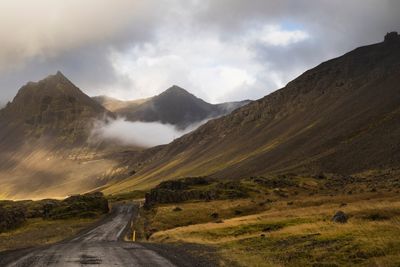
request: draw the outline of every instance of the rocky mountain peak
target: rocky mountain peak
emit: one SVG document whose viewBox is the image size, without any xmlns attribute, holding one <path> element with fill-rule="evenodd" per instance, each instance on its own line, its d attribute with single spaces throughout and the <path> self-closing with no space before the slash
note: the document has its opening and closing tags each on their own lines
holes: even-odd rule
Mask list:
<svg viewBox="0 0 400 267">
<path fill-rule="evenodd" d="M 400 42 L 400 34 L 399 36 L 398 32 L 394 31 L 392 32 L 390 32 L 385 35 L 384 40 L 385 43 L 389 43 Z"/>
<path fill-rule="evenodd" d="M 184 95 L 191 96 L 193 95 L 186 90 L 176 85 L 173 85 L 162 93 L 159 95 L 176 95 L 180 96 Z"/>
<path fill-rule="evenodd" d="M 47 76 L 47 77 L 37 82 L 29 82 L 20 89 L 15 97 L 0 114 L 0 121 L 7 124 L 24 125 L 29 131 L 40 132 L 62 133 L 67 136 L 72 135 L 76 136 L 81 135 L 82 129 L 86 128 L 89 122 L 95 118 L 99 118 L 110 113 L 98 103 L 85 94 L 69 80 L 59 70 L 56 74 Z"/>
</svg>

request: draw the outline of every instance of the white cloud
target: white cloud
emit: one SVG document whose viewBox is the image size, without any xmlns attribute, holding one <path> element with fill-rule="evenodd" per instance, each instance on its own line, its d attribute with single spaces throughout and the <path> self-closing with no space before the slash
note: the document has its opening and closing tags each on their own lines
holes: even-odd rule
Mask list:
<svg viewBox="0 0 400 267">
<path fill-rule="evenodd" d="M 123 118 L 117 118 L 119 119 L 104 121 L 98 121 L 92 131 L 92 137 L 94 141 L 99 140 L 108 140 L 115 141 L 124 145 L 133 145 L 141 147 L 151 147 L 169 143 L 175 139 L 197 128 L 206 122 L 206 120 L 198 123 L 193 124 L 183 130 L 179 130 L 174 126 L 170 124 L 163 124 L 159 122 L 133 122 L 127 121 Z"/>
<path fill-rule="evenodd" d="M 212 103 L 244 99 L 243 95 L 239 97 L 239 90 L 246 90 L 247 98 L 258 98 L 283 85 L 281 75 L 274 70 L 269 68 L 269 61 L 261 62 L 252 46 L 265 40 L 259 37 L 265 37 L 266 29 L 270 29 L 270 37 L 283 35 L 279 39 L 287 45 L 291 42 L 300 42 L 299 34 L 295 31 L 281 31 L 279 27 L 267 25 L 238 38 L 223 40 L 217 34 L 211 31 L 187 32 L 172 28 L 166 28 L 159 32 L 154 42 L 143 45 L 135 45 L 127 52 L 114 51 L 109 57 L 116 73 L 130 81 L 129 83 L 107 89 L 105 94 L 124 99 L 149 97 L 159 93 L 174 84 L 186 88 L 196 95 Z M 250 88 L 254 88 L 252 93 Z"/>
<path fill-rule="evenodd" d="M 304 31 L 300 30 L 285 30 L 278 26 L 274 25 L 267 25 L 262 28 L 261 32 L 256 34 L 260 36 L 260 40 L 264 43 L 268 45 L 279 46 L 286 46 L 300 42 L 305 40 L 310 37 L 308 33 Z"/>
<path fill-rule="evenodd" d="M 157 12 L 159 4 L 149 2 L 145 4 L 141 1 L 121 0 L 110 1 L 106 0 L 70 0 L 66 1 L 60 0 L 37 0 L 33 1 L 19 0 L 2 0 L 0 4 L 0 36 L 2 36 L 0 47 L 0 69 L 15 67 L 34 57 L 39 57 L 43 59 L 54 57 L 72 49 L 76 49 L 80 47 L 95 43 L 100 43 L 113 38 L 118 39 L 123 34 L 128 34 L 134 32 L 137 37 L 144 30 L 140 27 L 145 27 Z M 137 29 L 134 25 L 141 25 Z"/>
<path fill-rule="evenodd" d="M 245 0 L 149 0 L 145 1 L 137 0 L 0 0 L 0 100 L 7 101 L 13 97 L 20 86 L 30 80 L 37 80 L 59 69 L 91 95 L 104 94 L 125 99 L 139 98 L 153 95 L 162 91 L 174 83 L 188 89 L 198 96 L 212 102 L 226 101 L 261 97 L 280 87 L 305 70 L 323 61 L 343 53 L 358 46 L 381 41 L 385 32 L 397 30 L 400 23 L 398 13 L 400 1 L 390 0 L 318 1 L 301 0 L 295 1 Z"/>
</svg>

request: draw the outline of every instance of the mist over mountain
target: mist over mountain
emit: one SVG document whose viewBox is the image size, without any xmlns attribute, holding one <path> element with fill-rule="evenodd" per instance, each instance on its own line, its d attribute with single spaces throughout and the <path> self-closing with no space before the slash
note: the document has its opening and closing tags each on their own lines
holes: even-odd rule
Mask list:
<svg viewBox="0 0 400 267">
<path fill-rule="evenodd" d="M 132 146 L 147 148 L 170 143 L 175 139 L 196 129 L 207 121 L 202 121 L 188 125 L 186 128 L 182 129 L 178 128 L 174 125 L 170 124 L 165 124 L 158 122 L 154 122 L 128 121 L 124 118 L 116 118 L 118 119 L 98 120 L 95 124 L 92 131 L 92 138 L 95 140 L 109 141 L 121 144 L 122 145 L 134 145 Z"/>
<path fill-rule="evenodd" d="M 196 130 L 190 126 L 221 115 L 247 102 L 212 105 L 175 86 L 152 98 L 128 102 L 105 98 L 94 100 L 86 95 L 59 72 L 35 83 L 31 82 L 22 87 L 12 102 L 0 111 L 1 162 L 0 167 L 0 183 L 3 195 L 30 196 L 64 195 L 74 191 L 80 192 L 100 187 L 110 193 L 154 186 L 162 180 L 187 176 L 209 175 L 217 177 L 232 178 L 290 172 L 314 174 L 322 171 L 343 174 L 349 174 L 378 169 L 396 169 L 400 167 L 398 134 L 400 127 L 398 105 L 400 98 L 398 87 L 399 81 L 400 42 L 397 34 L 391 34 L 381 43 L 358 48 L 342 56 L 323 63 L 303 74 L 283 88 L 263 98 L 235 110 L 230 114 L 211 120 Z M 173 140 L 170 144 L 143 150 L 144 147 L 167 143 Z M 67 190 L 60 185 L 67 182 L 72 186 Z M 99 102 L 113 111 L 106 110 Z"/>
<path fill-rule="evenodd" d="M 251 102 L 249 100 L 234 102 L 230 102 L 218 104 L 210 104 L 195 96 L 179 86 L 174 85 L 160 94 L 150 98 L 131 101 L 123 101 L 104 96 L 93 97 L 93 99 L 119 116 L 125 118 L 129 121 L 154 122 L 159 122 L 163 124 L 171 124 L 182 130 L 196 123 L 209 119 L 225 115 L 242 106 Z"/>
<path fill-rule="evenodd" d="M 216 177 L 235 178 L 272 173 L 285 173 L 290 172 L 314 174 L 322 171 L 346 175 L 379 169 L 400 169 L 400 138 L 399 94 L 400 74 L 400 39 L 397 33 L 390 33 L 383 42 L 358 48 L 342 56 L 323 63 L 312 69 L 307 71 L 283 88 L 261 99 L 236 110 L 229 115 L 208 122 L 197 130 L 143 156 L 133 156 L 131 164 L 137 166 L 136 174 L 122 182 L 111 187 L 107 192 L 115 192 L 155 185 L 161 180 L 189 176 L 211 175 Z"/>
<path fill-rule="evenodd" d="M 174 85 L 162 93 L 151 98 L 128 101 L 124 101 L 105 96 L 99 96 L 91 98 L 112 112 L 119 118 L 115 119 L 99 120 L 95 125 L 92 132 L 92 137 L 96 140 L 112 141 L 127 145 L 133 145 L 141 147 L 148 147 L 170 143 L 175 139 L 194 130 L 209 120 L 231 113 L 234 110 L 251 102 L 250 100 L 212 104 L 206 102 L 190 93 L 184 89 Z"/>
<path fill-rule="evenodd" d="M 57 72 L 37 82 L 29 82 L 20 89 L 13 100 L 0 110 L 0 184 L 1 188 L 0 197 L 17 198 L 59 197 L 104 186 L 114 180 L 125 178 L 124 173 L 132 168 L 128 165 L 120 166 L 122 159 L 113 154 L 129 149 L 135 151 L 148 147 L 165 144 L 195 129 L 209 119 L 226 114 L 235 108 L 248 102 L 226 103 L 215 105 L 209 104 L 178 87 L 173 87 L 158 96 L 144 100 L 120 101 L 106 97 L 90 98 L 61 73 Z M 68 188 L 63 187 L 64 182 L 70 184 Z"/>
<path fill-rule="evenodd" d="M 400 0 L 311 1 L 307 0 L 181 0 L 169 1 L 149 0 L 43 0 L 39 1 L 9 0 L 0 3 L 0 266 L 36 267 L 121 266 L 165 267 L 240 266 L 244 267 L 285 266 L 335 267 L 400 266 L 400 34 Z"/>
<path fill-rule="evenodd" d="M 106 118 L 114 118 L 113 114 L 86 95 L 60 72 L 57 73 L 37 82 L 29 82 L 21 88 L 13 100 L 0 112 L 0 197 L 15 198 L 27 198 L 58 197 L 85 191 L 92 189 L 103 183 L 104 174 L 117 163 L 112 160 L 97 158 L 108 149 L 116 146 L 107 146 L 103 142 L 89 143 L 94 122 Z"/>
</svg>

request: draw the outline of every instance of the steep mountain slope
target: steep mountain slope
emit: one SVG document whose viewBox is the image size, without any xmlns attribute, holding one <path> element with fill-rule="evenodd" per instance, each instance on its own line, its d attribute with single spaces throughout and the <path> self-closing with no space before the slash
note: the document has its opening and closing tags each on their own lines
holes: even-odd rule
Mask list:
<svg viewBox="0 0 400 267">
<path fill-rule="evenodd" d="M 184 89 L 174 85 L 159 95 L 146 99 L 131 101 L 122 101 L 103 96 L 92 98 L 119 116 L 125 117 L 130 121 L 140 121 L 151 122 L 158 121 L 162 123 L 167 123 L 175 125 L 181 128 L 185 128 L 191 124 L 230 113 L 235 109 L 249 103 L 250 101 L 229 102 L 215 105 L 208 103 L 197 97 L 191 94 Z"/>
<path fill-rule="evenodd" d="M 25 198 L 58 197 L 89 191 L 125 177 L 133 171 L 126 161 L 125 154 L 118 151 L 140 149 L 132 146 L 125 146 L 98 139 L 92 134 L 96 121 L 106 118 L 116 118 L 115 114 L 103 107 L 103 105 L 119 112 L 124 116 L 130 116 L 134 119 L 151 121 L 155 120 L 174 124 L 183 127 L 199 120 L 230 111 L 241 103 L 226 103 L 218 105 L 211 105 L 197 98 L 180 88 L 174 87 L 160 95 L 147 100 L 127 101 L 120 101 L 105 97 L 90 98 L 64 76 L 60 71 L 38 82 L 30 82 L 21 88 L 15 98 L 0 111 L 0 198 L 16 199 Z"/>
<path fill-rule="evenodd" d="M 0 111 L 0 197 L 19 198 L 59 197 L 92 189 L 102 184 L 100 180 L 105 172 L 115 165 L 115 161 L 99 158 L 101 151 L 97 144 L 89 144 L 92 124 L 97 119 L 114 115 L 82 92 L 62 74 L 59 72 L 38 82 L 30 82 L 21 88 L 13 101 Z"/>
<path fill-rule="evenodd" d="M 135 100 L 131 100 L 125 101 L 110 97 L 103 95 L 101 96 L 96 96 L 91 98 L 100 104 L 105 108 L 110 111 L 117 114 L 125 110 L 125 112 L 134 112 L 134 110 L 142 104 L 151 99 L 149 98 Z"/>
<path fill-rule="evenodd" d="M 371 170 L 400 169 L 400 36 L 392 33 L 385 36 L 385 42 L 358 48 L 338 58 L 325 62 L 301 75 L 283 88 L 261 99 L 243 107 L 224 117 L 210 121 L 195 131 L 176 140 L 168 145 L 155 148 L 142 154 L 134 153 L 131 158 L 131 163 L 138 170 L 135 175 L 106 189 L 107 193 L 147 188 L 155 185 L 162 180 L 187 176 L 211 175 L 217 177 L 232 178 L 290 172 L 315 174 L 321 171 L 347 175 Z"/>
<path fill-rule="evenodd" d="M 38 82 L 30 82 L 21 88 L 13 101 L 0 111 L 0 122 L 3 130 L 7 127 L 9 131 L 16 127 L 24 130 L 19 133 L 25 138 L 34 138 L 47 137 L 51 136 L 69 143 L 85 142 L 88 136 L 88 130 L 90 130 L 89 122 L 96 118 L 100 118 L 106 115 L 113 116 L 110 112 L 86 95 L 66 78 L 60 71 L 55 74 L 48 77 Z M 15 135 L 8 132 L 6 135 L 2 135 L 0 139 L 4 144 L 8 137 Z"/>
</svg>

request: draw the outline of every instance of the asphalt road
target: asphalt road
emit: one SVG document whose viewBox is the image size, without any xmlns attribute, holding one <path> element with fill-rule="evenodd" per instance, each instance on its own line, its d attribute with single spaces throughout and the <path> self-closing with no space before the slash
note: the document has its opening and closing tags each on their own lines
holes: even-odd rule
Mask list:
<svg viewBox="0 0 400 267">
<path fill-rule="evenodd" d="M 133 204 L 125 204 L 117 207 L 109 217 L 93 228 L 84 232 L 69 240 L 49 246 L 28 251 L 25 255 L 17 254 L 13 260 L 6 265 L 11 267 L 52 266 L 70 267 L 81 266 L 164 266 L 162 267 L 176 266 L 171 261 L 157 253 L 154 249 L 149 248 L 141 244 L 132 242 L 125 242 L 121 240 L 122 234 L 131 220 L 131 218 L 137 214 L 138 207 Z"/>
</svg>

